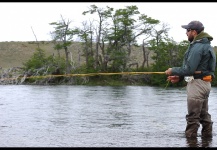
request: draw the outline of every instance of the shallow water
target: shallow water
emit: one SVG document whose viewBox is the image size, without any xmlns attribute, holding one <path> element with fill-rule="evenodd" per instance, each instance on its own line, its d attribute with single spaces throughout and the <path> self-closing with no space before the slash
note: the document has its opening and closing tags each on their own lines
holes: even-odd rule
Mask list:
<svg viewBox="0 0 217 150">
<path fill-rule="evenodd" d="M 199 129 L 197 140 L 187 141 L 184 135 L 185 126 L 186 126 L 185 116 L 187 112 L 186 101 L 186 93 L 185 88 L 165 88 L 145 86 L 68 86 L 64 85 L 54 86 L 13 85 L 0 85 L 1 90 L 0 101 L 0 146 L 3 147 L 217 147 L 217 141 L 216 137 L 217 127 L 217 88 L 212 88 L 209 101 L 209 109 L 212 116 L 213 124 L 213 139 L 202 139 L 200 134 L 201 126 Z"/>
</svg>

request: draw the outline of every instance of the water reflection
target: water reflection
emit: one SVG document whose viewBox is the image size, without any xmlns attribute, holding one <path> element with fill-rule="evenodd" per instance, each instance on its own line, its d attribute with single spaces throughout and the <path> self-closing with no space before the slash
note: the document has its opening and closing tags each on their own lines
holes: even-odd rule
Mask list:
<svg viewBox="0 0 217 150">
<path fill-rule="evenodd" d="M 212 138 L 207 138 L 201 137 L 201 141 L 198 140 L 199 137 L 195 138 L 186 138 L 186 142 L 188 147 L 206 147 L 204 148 L 212 147 Z"/>
<path fill-rule="evenodd" d="M 205 147 L 212 147 L 212 138 L 202 138 L 202 145 L 200 146 Z"/>
<path fill-rule="evenodd" d="M 109 86 L 20 86 L 1 85 L 0 106 L 0 145 L 3 147 L 215 147 L 217 144 L 216 135 L 211 139 L 206 139 L 199 136 L 195 139 L 186 139 L 184 135 L 184 131 L 186 123 L 185 116 L 187 112 L 186 103 L 186 94 L 184 89 L 174 88 L 168 88 L 166 91 L 164 88 L 140 86 L 119 86 L 115 87 Z M 210 111 L 214 122 L 217 122 L 216 110 L 217 88 L 213 88 L 210 95 Z"/>
<path fill-rule="evenodd" d="M 186 142 L 189 147 L 199 147 L 199 143 L 197 138 L 186 138 Z"/>
</svg>

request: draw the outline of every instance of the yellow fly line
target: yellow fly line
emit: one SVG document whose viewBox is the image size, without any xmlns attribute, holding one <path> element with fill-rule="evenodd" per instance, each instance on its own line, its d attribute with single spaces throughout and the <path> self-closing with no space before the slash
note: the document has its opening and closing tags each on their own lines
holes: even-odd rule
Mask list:
<svg viewBox="0 0 217 150">
<path fill-rule="evenodd" d="M 31 76 L 27 77 L 23 76 L 24 77 L 10 78 L 1 78 L 0 80 L 15 80 L 19 78 L 26 78 L 24 79 L 31 78 L 42 78 L 61 77 L 66 76 L 64 77 L 79 76 L 83 76 L 81 77 L 89 76 L 104 75 L 131 75 L 146 74 L 165 74 L 165 72 L 119 72 L 115 73 L 95 73 L 79 74 L 71 74 L 57 75 L 53 75 L 37 76 Z"/>
</svg>

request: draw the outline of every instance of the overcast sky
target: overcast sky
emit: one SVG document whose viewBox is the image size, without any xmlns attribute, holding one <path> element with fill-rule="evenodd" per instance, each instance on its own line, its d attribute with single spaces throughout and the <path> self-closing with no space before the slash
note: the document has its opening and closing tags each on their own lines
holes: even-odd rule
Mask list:
<svg viewBox="0 0 217 150">
<path fill-rule="evenodd" d="M 87 16 L 82 15 L 82 12 L 87 10 L 90 5 L 94 4 L 98 7 L 104 8 L 107 6 L 112 7 L 116 9 L 125 8 L 125 6 L 129 6 L 136 5 L 140 13 L 146 15 L 151 18 L 159 20 L 163 23 L 168 24 L 170 28 L 169 33 L 169 37 L 173 38 L 177 43 L 183 40 L 187 40 L 186 31 L 180 26 L 187 24 L 193 20 L 199 20 L 204 24 L 205 28 L 205 32 L 211 35 L 214 39 L 211 44 L 214 46 L 217 46 L 217 18 L 215 17 L 217 14 L 217 2 L 198 3 L 182 2 L 171 2 L 173 3 L 165 2 L 152 2 L 154 3 L 146 2 L 134 2 L 122 2 L 124 3 L 116 2 L 81 2 L 83 3 L 75 2 L 69 2 L 57 3 L 53 2 L 47 3 L 49 2 L 17 2 L 19 3 L 11 2 L 0 2 L 0 17 L 1 21 L 0 26 L 0 42 L 5 41 L 36 41 L 33 31 L 34 31 L 38 41 L 47 41 L 52 39 L 49 33 L 53 30 L 53 26 L 49 25 L 49 23 L 59 21 L 61 17 L 60 15 L 72 21 L 71 25 L 72 24 L 78 24 L 85 20 L 90 20 Z"/>
</svg>

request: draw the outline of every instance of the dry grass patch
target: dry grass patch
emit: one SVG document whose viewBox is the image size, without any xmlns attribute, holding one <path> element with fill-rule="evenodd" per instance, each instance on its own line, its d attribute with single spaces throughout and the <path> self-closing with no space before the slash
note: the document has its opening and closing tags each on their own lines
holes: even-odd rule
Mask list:
<svg viewBox="0 0 217 150">
<path fill-rule="evenodd" d="M 0 66 L 4 69 L 14 67 L 22 67 L 24 62 L 26 62 L 33 54 L 38 46 L 35 42 L 15 42 L 11 41 L 13 42 L 0 42 Z M 77 42 L 73 42 L 71 46 L 69 48 L 70 55 L 70 59 L 72 58 L 74 64 L 78 66 L 84 63 L 85 63 L 85 59 L 83 55 L 83 52 L 81 43 Z M 143 59 L 142 47 L 134 47 L 132 50 L 131 59 L 130 63 L 136 63 L 136 62 L 141 66 Z M 40 48 L 45 50 L 45 52 L 46 56 L 53 55 L 57 56 L 57 52 L 53 49 L 54 44 L 48 41 L 40 41 L 39 44 Z M 65 56 L 64 50 L 61 50 L 61 56 Z"/>
</svg>

